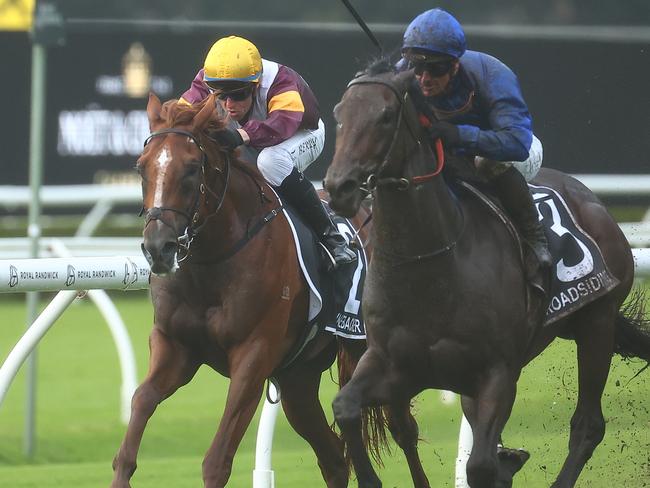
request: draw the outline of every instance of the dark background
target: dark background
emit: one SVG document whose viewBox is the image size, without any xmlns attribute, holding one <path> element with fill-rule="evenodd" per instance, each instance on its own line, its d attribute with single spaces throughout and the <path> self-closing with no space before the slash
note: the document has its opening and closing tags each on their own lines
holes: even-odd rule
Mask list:
<svg viewBox="0 0 650 488">
<path fill-rule="evenodd" d="M 358 27 L 349 25 L 340 31 L 272 25 L 250 27 L 215 23 L 172 30 L 132 26 L 113 31 L 104 25 L 93 27 L 74 22 L 69 25 L 66 46 L 48 49 L 46 138 L 44 184 L 91 183 L 99 174 L 130 172 L 137 156 L 62 157 L 57 153 L 58 119 L 60 110 L 82 110 L 88 108 L 116 110 L 145 110 L 146 99 L 100 95 L 94 87 L 98 75 L 120 75 L 122 68 L 122 58 L 134 40 L 142 43 L 153 60 L 153 74 L 168 76 L 173 80 L 173 97 L 178 97 L 186 88 L 200 66 L 209 47 L 219 37 L 232 34 L 243 35 L 258 45 L 263 57 L 291 66 L 302 74 L 317 95 L 328 132 L 324 153 L 308 172 L 311 178 L 320 179 L 334 150 L 332 108 L 341 96 L 348 80 L 377 53 Z M 574 173 L 641 173 L 650 170 L 650 46 L 644 41 L 573 40 L 568 38 L 549 40 L 543 36 L 523 38 L 504 38 L 491 34 L 478 34 L 469 29 L 468 45 L 473 49 L 487 52 L 501 59 L 517 73 L 534 119 L 534 131 L 544 144 L 546 166 Z M 0 32 L 0 88 L 4 94 L 3 115 L 0 119 L 0 184 L 27 184 L 28 168 L 31 46 L 29 34 Z M 378 36 L 387 50 L 399 48 L 403 25 L 397 25 Z"/>
<path fill-rule="evenodd" d="M 646 0 L 495 0 L 436 0 L 403 0 L 397 1 L 375 0 L 350 0 L 352 4 L 367 22 L 385 22 L 408 23 L 417 13 L 436 7 L 443 8 L 453 13 L 462 23 L 487 24 L 509 24 L 598 25 L 648 25 L 650 18 L 650 2 Z M 67 0 L 58 2 L 66 17 L 122 18 L 161 19 L 228 20 L 249 21 L 253 20 L 298 21 L 351 21 L 350 14 L 339 0 L 306 1 L 302 0 L 241 0 L 228 2 L 211 0 L 138 0 L 112 0 L 108 2 L 94 2 L 86 0 Z"/>
</svg>

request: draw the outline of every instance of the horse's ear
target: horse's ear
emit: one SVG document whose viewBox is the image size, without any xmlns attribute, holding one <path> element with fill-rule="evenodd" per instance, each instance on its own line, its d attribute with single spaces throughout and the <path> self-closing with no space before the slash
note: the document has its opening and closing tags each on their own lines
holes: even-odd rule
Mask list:
<svg viewBox="0 0 650 488">
<path fill-rule="evenodd" d="M 150 93 L 148 102 L 147 107 L 147 113 L 149 121 L 150 129 L 152 132 L 155 124 L 160 120 L 160 116 L 162 105 L 160 100 L 154 93 Z"/>
<path fill-rule="evenodd" d="M 213 119 L 216 109 L 215 96 L 214 94 L 210 94 L 205 103 L 199 112 L 194 116 L 192 124 L 192 132 L 197 133 L 201 132 L 207 125 L 209 121 Z"/>
</svg>

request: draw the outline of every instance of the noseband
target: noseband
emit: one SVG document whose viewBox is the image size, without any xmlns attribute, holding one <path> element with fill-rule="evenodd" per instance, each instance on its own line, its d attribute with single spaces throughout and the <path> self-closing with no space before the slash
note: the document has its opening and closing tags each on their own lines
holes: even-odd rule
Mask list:
<svg viewBox="0 0 650 488">
<path fill-rule="evenodd" d="M 432 172 L 427 174 L 408 178 L 378 177 L 387 166 L 399 135 L 402 120 L 405 120 L 409 133 L 417 143 L 416 148 L 421 146 L 421 141 L 407 118 L 403 117 L 404 107 L 409 95 L 408 89 L 404 91 L 403 95 L 397 87 L 381 78 L 361 77 L 351 80 L 347 89 L 354 85 L 367 84 L 381 85 L 389 88 L 396 97 L 400 105 L 399 113 L 397 122 L 390 145 L 382 162 L 375 173 L 370 174 L 365 183 L 360 184 L 360 189 L 371 195 L 378 186 L 392 186 L 398 190 L 403 191 L 431 180 L 444 169 L 444 152 L 440 139 L 435 141 L 435 150 L 437 158 L 437 168 Z M 427 253 L 416 255 L 403 255 L 387 251 L 376 245 L 374 248 L 375 252 L 382 254 L 393 261 L 393 267 L 431 259 L 446 253 L 455 247 L 464 229 L 464 215 L 461 207 L 457 204 L 462 220 L 458 235 L 454 240 L 439 248 Z M 421 115 L 425 119 L 418 121 L 424 126 L 431 123 L 425 116 Z M 411 156 L 407 155 L 405 159 Z"/>
<path fill-rule="evenodd" d="M 444 154 L 440 140 L 437 140 L 435 145 L 437 158 L 437 167 L 434 172 L 427 174 L 410 178 L 380 177 L 381 174 L 389 164 L 392 154 L 397 142 L 402 122 L 404 120 L 411 136 L 417 144 L 416 148 L 421 146 L 421 140 L 418 136 L 419 133 L 418 128 L 414 129 L 408 119 L 404 117 L 404 108 L 409 96 L 409 92 L 407 88 L 402 95 L 400 90 L 393 84 L 381 78 L 365 76 L 361 76 L 350 81 L 347 86 L 346 90 L 353 86 L 365 84 L 380 85 L 387 87 L 395 96 L 399 103 L 399 110 L 397 122 L 389 147 L 383 159 L 376 172 L 369 175 L 366 181 L 360 185 L 360 189 L 367 194 L 371 194 L 379 186 L 392 186 L 401 191 L 407 190 L 412 185 L 416 186 L 430 180 L 441 172 L 444 166 Z"/>
<path fill-rule="evenodd" d="M 206 183 L 206 175 L 207 155 L 203 146 L 194 134 L 185 130 L 174 128 L 166 128 L 151 133 L 144 143 L 144 147 L 155 137 L 170 134 L 176 134 L 188 137 L 201 151 L 201 165 L 202 181 L 199 185 L 193 204 L 189 211 L 185 211 L 171 207 L 152 207 L 148 209 L 142 208 L 141 214 L 145 215 L 145 228 L 151 221 L 158 220 L 176 232 L 176 229 L 162 218 L 164 212 L 172 212 L 183 216 L 187 221 L 187 225 L 183 234 L 177 237 L 177 242 L 179 249 L 178 263 L 184 261 L 189 255 L 190 245 L 211 217 L 215 216 L 221 208 L 225 199 L 230 179 L 230 169 L 231 161 L 229 155 L 225 155 L 225 169 L 215 168 L 216 171 L 222 174 L 225 181 L 224 188 L 221 196 L 217 196 Z M 204 219 L 202 223 L 197 226 L 200 217 L 198 209 L 201 195 L 205 195 L 207 191 L 218 202 L 214 211 Z"/>
</svg>

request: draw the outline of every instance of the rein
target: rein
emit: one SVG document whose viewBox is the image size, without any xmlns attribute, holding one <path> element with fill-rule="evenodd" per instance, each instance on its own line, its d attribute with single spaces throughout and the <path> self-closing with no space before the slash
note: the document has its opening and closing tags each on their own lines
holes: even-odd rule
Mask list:
<svg viewBox="0 0 650 488">
<path fill-rule="evenodd" d="M 407 89 L 403 94 L 392 84 L 380 78 L 360 77 L 352 80 L 347 86 L 347 90 L 354 85 L 369 84 L 381 85 L 388 88 L 396 97 L 400 105 L 397 123 L 389 147 L 383 160 L 376 172 L 368 176 L 366 182 L 361 185 L 361 190 L 369 194 L 373 192 L 378 186 L 393 186 L 400 191 L 404 191 L 411 187 L 420 185 L 429 181 L 439 174 L 440 174 L 444 167 L 444 153 L 442 143 L 440 139 L 436 140 L 435 146 L 437 165 L 436 169 L 430 173 L 409 178 L 381 177 L 379 176 L 389 163 L 398 138 L 402 122 L 404 120 L 411 136 L 417 144 L 413 151 L 422 144 L 420 139 L 410 123 L 408 118 L 404 118 L 404 111 L 405 105 L 409 97 L 409 92 Z M 423 116 L 419 118 L 421 126 L 425 126 L 431 122 Z"/>
<path fill-rule="evenodd" d="M 170 134 L 176 134 L 188 137 L 201 151 L 201 163 L 202 181 L 199 185 L 192 207 L 189 212 L 170 207 L 154 207 L 147 209 L 143 208 L 140 215 L 145 214 L 145 228 L 152 220 L 158 220 L 175 231 L 174 227 L 162 218 L 163 212 L 167 211 L 177 213 L 187 219 L 187 225 L 182 235 L 177 237 L 177 243 L 179 250 L 178 263 L 185 261 L 190 256 L 190 247 L 194 239 L 207 224 L 209 220 L 218 214 L 222 207 L 230 184 L 231 166 L 231 159 L 229 154 L 225 153 L 225 166 L 224 170 L 217 167 L 213 168 L 225 179 L 223 193 L 219 196 L 207 185 L 206 177 L 207 154 L 202 144 L 194 134 L 185 130 L 174 128 L 166 128 L 151 133 L 144 143 L 144 147 L 155 137 Z M 225 254 L 209 261 L 216 262 L 227 259 L 235 254 L 244 247 L 246 243 L 256 235 L 266 223 L 270 222 L 281 211 L 282 205 L 267 214 L 251 229 Z M 197 226 L 200 217 L 199 206 L 201 195 L 205 195 L 210 194 L 217 202 L 215 209 Z M 259 184 L 255 182 L 258 188 L 262 202 L 269 201 Z"/>
</svg>

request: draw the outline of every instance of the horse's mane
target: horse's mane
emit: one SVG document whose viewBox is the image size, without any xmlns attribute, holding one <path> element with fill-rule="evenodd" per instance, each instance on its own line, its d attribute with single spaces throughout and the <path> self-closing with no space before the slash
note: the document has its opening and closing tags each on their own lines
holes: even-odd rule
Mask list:
<svg viewBox="0 0 650 488">
<path fill-rule="evenodd" d="M 375 76 L 387 73 L 396 73 L 397 71 L 394 63 L 387 55 L 382 57 L 373 59 L 368 63 L 362 74 L 369 76 Z"/>
<path fill-rule="evenodd" d="M 160 115 L 167 127 L 189 126 L 195 117 L 211 98 L 208 98 L 198 103 L 190 105 L 185 103 L 180 103 L 179 100 L 174 99 L 164 102 Z M 202 133 L 197 135 L 201 143 L 206 149 L 210 148 L 214 148 L 215 152 L 225 152 L 215 140 L 209 136 L 209 133 L 223 129 L 226 125 L 226 121 L 224 117 L 220 117 L 216 109 L 211 118 L 203 129 Z M 265 180 L 255 165 L 244 162 L 235 157 L 231 157 L 231 161 L 234 166 L 246 173 L 256 180 L 260 184 L 265 184 Z"/>
<path fill-rule="evenodd" d="M 364 71 L 356 76 L 378 76 L 388 74 L 396 75 L 400 72 L 393 61 L 390 56 L 384 56 L 370 61 Z M 426 102 L 426 99 L 419 88 L 414 77 L 408 84 L 406 88 L 418 112 L 424 114 L 431 120 L 437 120 L 436 116 Z"/>
</svg>

